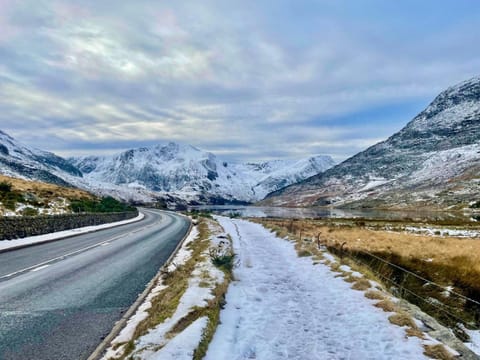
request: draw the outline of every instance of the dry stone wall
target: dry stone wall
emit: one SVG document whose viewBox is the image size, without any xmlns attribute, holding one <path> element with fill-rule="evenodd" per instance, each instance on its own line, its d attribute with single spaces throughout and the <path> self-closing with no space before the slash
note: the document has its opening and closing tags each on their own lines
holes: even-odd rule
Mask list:
<svg viewBox="0 0 480 360">
<path fill-rule="evenodd" d="M 9 240 L 21 238 L 29 236 L 40 235 L 60 231 L 89 226 L 97 225 L 130 219 L 136 217 L 139 213 L 135 211 L 130 212 L 112 213 L 76 214 L 55 215 L 49 216 L 23 217 L 0 217 L 0 240 Z"/>
</svg>

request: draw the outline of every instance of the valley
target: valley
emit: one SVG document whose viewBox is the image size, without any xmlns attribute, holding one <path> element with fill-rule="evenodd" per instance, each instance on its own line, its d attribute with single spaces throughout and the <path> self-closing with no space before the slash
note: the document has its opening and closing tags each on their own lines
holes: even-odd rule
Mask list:
<svg viewBox="0 0 480 360">
<path fill-rule="evenodd" d="M 341 1 L 319 0 L 277 1 L 156 1 L 0 0 L 0 360 L 480 360 L 480 32 L 480 1 Z"/>
</svg>

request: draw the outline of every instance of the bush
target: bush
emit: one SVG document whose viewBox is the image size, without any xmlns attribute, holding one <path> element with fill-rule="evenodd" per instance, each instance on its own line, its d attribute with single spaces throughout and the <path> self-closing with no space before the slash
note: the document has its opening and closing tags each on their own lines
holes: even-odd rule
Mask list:
<svg viewBox="0 0 480 360">
<path fill-rule="evenodd" d="M 194 209 L 189 212 L 190 216 L 192 216 L 193 219 L 196 219 L 200 217 L 212 219 L 212 212 L 208 210 L 198 210 Z"/>
<path fill-rule="evenodd" d="M 14 211 L 18 202 L 22 202 L 23 198 L 22 194 L 16 191 L 11 191 L 3 192 L 5 191 L 0 191 L 0 199 L 5 207 L 6 208 L 10 210 Z"/>
<path fill-rule="evenodd" d="M 9 210 L 14 211 L 16 210 L 16 203 L 15 199 L 5 199 L 4 201 L 3 199 L 3 204 L 5 207 L 5 208 Z"/>
<path fill-rule="evenodd" d="M 81 213 L 85 212 L 90 213 L 99 213 L 116 212 L 135 211 L 135 208 L 127 204 L 121 202 L 111 197 L 106 197 L 99 200 L 101 201 L 89 199 L 71 200 L 70 207 L 74 213 Z"/>
<path fill-rule="evenodd" d="M 218 248 L 210 249 L 209 254 L 211 260 L 214 265 L 220 269 L 226 272 L 231 273 L 233 269 L 234 265 L 235 254 L 230 250 L 225 251 L 225 249 L 221 246 L 216 247 Z"/>
<path fill-rule="evenodd" d="M 0 183 L 0 192 L 7 193 L 12 191 L 12 184 L 4 181 L 3 181 L 1 182 Z"/>
<path fill-rule="evenodd" d="M 237 211 L 234 211 L 230 212 L 227 216 L 231 218 L 239 218 L 243 215 L 239 212 Z"/>
</svg>

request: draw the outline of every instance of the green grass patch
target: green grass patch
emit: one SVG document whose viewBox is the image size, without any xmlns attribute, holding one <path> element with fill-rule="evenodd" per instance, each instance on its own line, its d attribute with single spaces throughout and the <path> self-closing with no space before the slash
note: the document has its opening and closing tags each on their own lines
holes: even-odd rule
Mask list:
<svg viewBox="0 0 480 360">
<path fill-rule="evenodd" d="M 105 197 L 100 200 L 94 199 L 75 199 L 70 201 L 70 206 L 71 210 L 75 213 L 102 213 L 115 212 L 136 211 L 135 207 L 129 205 L 121 202 L 111 197 Z"/>
</svg>

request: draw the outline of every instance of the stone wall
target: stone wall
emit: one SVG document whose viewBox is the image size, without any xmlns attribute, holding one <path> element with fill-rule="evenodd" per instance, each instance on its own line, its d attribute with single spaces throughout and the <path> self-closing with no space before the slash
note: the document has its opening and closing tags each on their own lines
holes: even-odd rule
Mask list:
<svg viewBox="0 0 480 360">
<path fill-rule="evenodd" d="M 131 219 L 138 215 L 138 211 L 131 211 L 133 212 L 111 213 L 79 214 L 72 214 L 45 216 L 25 217 L 0 217 L 0 240 L 8 240 L 49 233 L 88 226 L 97 225 Z"/>
</svg>

